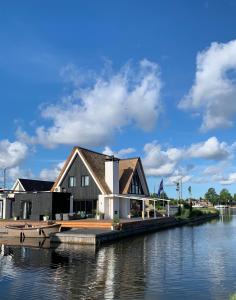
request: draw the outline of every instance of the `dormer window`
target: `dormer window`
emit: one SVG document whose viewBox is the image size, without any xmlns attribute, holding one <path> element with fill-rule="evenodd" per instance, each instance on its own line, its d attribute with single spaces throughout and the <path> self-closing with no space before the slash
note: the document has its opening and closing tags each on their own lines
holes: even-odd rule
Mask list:
<svg viewBox="0 0 236 300">
<path fill-rule="evenodd" d="M 132 178 L 131 182 L 130 189 L 129 193 L 132 194 L 144 194 L 143 191 L 142 187 L 137 171 L 136 171 Z"/>
<path fill-rule="evenodd" d="M 74 176 L 70 176 L 69 179 L 68 183 L 68 187 L 75 187 L 76 185 L 76 178 Z"/>
<path fill-rule="evenodd" d="M 84 187 L 89 186 L 89 176 L 87 175 L 83 176 L 81 176 L 81 186 Z"/>
</svg>

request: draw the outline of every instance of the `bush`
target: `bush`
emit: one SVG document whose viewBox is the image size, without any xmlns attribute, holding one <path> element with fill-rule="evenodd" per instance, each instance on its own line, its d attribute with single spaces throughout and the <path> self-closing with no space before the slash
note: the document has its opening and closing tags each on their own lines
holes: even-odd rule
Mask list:
<svg viewBox="0 0 236 300">
<path fill-rule="evenodd" d="M 202 216 L 204 214 L 201 210 L 197 209 L 193 209 L 190 213 L 189 216 L 190 218 L 195 217 Z"/>
</svg>

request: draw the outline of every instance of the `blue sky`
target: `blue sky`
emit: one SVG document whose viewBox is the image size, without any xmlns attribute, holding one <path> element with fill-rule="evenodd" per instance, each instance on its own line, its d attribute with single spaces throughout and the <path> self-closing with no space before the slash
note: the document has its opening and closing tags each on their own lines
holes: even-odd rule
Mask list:
<svg viewBox="0 0 236 300">
<path fill-rule="evenodd" d="M 171 197 L 176 195 L 174 182 L 183 177 L 183 195 L 187 197 L 187 189 L 191 184 L 194 197 L 202 196 L 211 185 L 218 191 L 225 187 L 235 194 L 236 175 L 235 160 L 236 141 L 235 133 L 236 99 L 236 5 L 235 1 L 129 1 L 10 1 L 0 4 L 0 87 L 1 103 L 0 168 L 8 168 L 8 186 L 19 176 L 53 180 L 74 145 L 79 145 L 103 152 L 116 154 L 122 157 L 142 156 L 151 193 L 163 177 L 166 191 Z"/>
</svg>

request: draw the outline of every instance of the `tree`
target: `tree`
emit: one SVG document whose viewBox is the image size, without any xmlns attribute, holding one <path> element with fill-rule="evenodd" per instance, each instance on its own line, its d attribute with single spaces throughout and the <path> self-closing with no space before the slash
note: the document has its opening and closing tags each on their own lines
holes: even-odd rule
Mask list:
<svg viewBox="0 0 236 300">
<path fill-rule="evenodd" d="M 234 198 L 233 199 L 235 203 L 236 201 L 236 194 L 234 194 Z"/>
<path fill-rule="evenodd" d="M 168 200 L 169 199 L 168 195 L 164 192 L 163 191 L 159 197 L 158 196 L 156 193 L 152 193 L 151 196 L 152 198 L 156 198 L 167 199 Z"/>
<path fill-rule="evenodd" d="M 214 188 L 209 188 L 206 194 L 205 195 L 205 199 L 210 202 L 214 205 L 218 203 L 219 199 L 219 195 L 216 192 Z"/>
<path fill-rule="evenodd" d="M 232 202 L 233 199 L 231 195 L 228 190 L 224 188 L 224 189 L 221 190 L 220 194 L 219 198 L 220 196 L 220 203 L 223 204 L 229 204 L 227 203 Z"/>
</svg>

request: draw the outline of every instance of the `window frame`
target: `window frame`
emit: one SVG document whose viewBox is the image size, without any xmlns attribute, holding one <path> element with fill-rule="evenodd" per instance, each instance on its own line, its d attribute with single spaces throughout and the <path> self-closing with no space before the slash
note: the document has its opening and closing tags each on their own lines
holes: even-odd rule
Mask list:
<svg viewBox="0 0 236 300">
<path fill-rule="evenodd" d="M 71 188 L 76 187 L 76 177 L 74 176 L 69 176 L 68 183 L 68 187 Z"/>
<path fill-rule="evenodd" d="M 81 178 L 81 187 L 88 187 L 90 184 L 90 179 L 89 175 L 82 175 Z"/>
</svg>

